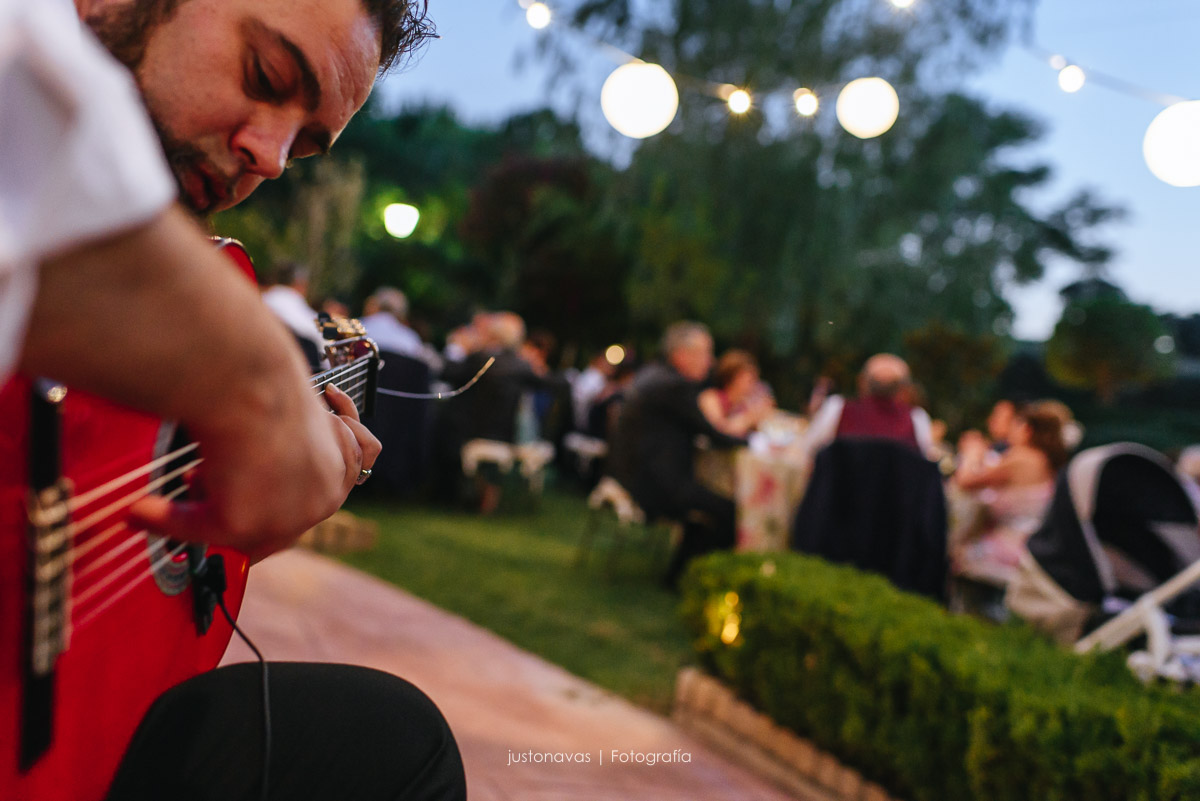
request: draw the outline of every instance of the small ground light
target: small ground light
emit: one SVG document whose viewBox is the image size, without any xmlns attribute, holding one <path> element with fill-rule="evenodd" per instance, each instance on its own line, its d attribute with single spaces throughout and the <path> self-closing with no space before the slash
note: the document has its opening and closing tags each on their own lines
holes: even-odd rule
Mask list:
<svg viewBox="0 0 1200 801">
<path fill-rule="evenodd" d="M 914 4 L 914 0 L 890 0 L 891 4 L 895 7 L 901 9 L 905 9 L 910 8 Z"/>
<path fill-rule="evenodd" d="M 730 94 L 727 101 L 730 110 L 736 114 L 744 114 L 751 108 L 752 100 L 750 95 L 745 89 L 737 89 Z"/>
<path fill-rule="evenodd" d="M 605 360 L 611 365 L 615 366 L 620 364 L 624 361 L 626 354 L 624 348 L 620 345 L 615 344 L 608 347 L 605 352 Z"/>
<path fill-rule="evenodd" d="M 1058 82 L 1061 89 L 1068 93 L 1074 93 L 1079 91 L 1084 85 L 1086 81 L 1086 76 L 1082 68 L 1076 65 L 1068 65 L 1059 71 L 1058 78 Z"/>
<path fill-rule="evenodd" d="M 810 117 L 816 113 L 819 107 L 819 101 L 816 95 L 810 89 L 804 88 L 799 88 L 793 95 L 796 110 L 801 116 Z"/>
<path fill-rule="evenodd" d="M 539 2 L 534 2 L 526 9 L 526 18 L 529 25 L 535 29 L 541 30 L 545 28 L 550 24 L 552 15 L 550 9 L 545 3 Z"/>
<path fill-rule="evenodd" d="M 385 228 L 388 234 L 395 238 L 400 239 L 406 238 L 412 234 L 419 221 L 419 212 L 417 208 L 408 204 L 395 203 L 389 205 L 384 209 L 383 216 Z"/>
</svg>

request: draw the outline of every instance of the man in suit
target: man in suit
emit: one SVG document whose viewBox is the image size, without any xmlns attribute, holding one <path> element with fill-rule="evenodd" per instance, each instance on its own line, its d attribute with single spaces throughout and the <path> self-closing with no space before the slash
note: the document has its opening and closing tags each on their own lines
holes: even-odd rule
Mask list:
<svg viewBox="0 0 1200 801">
<path fill-rule="evenodd" d="M 664 581 L 673 588 L 690 558 L 716 549 L 732 547 L 735 541 L 736 511 L 734 502 L 697 483 L 694 472 L 694 457 L 696 436 L 705 435 L 714 448 L 744 444 L 744 440 L 723 434 L 711 424 L 699 407 L 698 394 L 713 365 L 713 340 L 704 324 L 684 321 L 673 324 L 665 332 L 662 349 L 665 362 L 648 365 L 639 372 L 627 394 L 611 445 L 609 473 L 629 491 L 650 518 L 664 516 L 684 522 L 684 537 L 670 562 Z"/>
</svg>

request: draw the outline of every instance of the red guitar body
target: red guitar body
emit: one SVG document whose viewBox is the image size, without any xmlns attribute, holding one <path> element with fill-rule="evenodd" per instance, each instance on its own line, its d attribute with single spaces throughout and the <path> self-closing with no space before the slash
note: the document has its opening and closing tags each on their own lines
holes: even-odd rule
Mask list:
<svg viewBox="0 0 1200 801">
<path fill-rule="evenodd" d="M 31 442 L 30 399 L 33 382 L 19 375 L 0 388 L 0 801 L 101 801 L 127 746 L 146 710 L 165 689 L 217 665 L 233 632 L 219 613 L 206 634 L 199 635 L 194 620 L 192 588 L 186 586 L 186 559 L 182 555 L 165 559 L 151 554 L 147 537 L 123 525 L 119 511 L 104 526 L 120 524 L 121 528 L 71 562 L 73 604 L 67 616 L 72 625 L 66 650 L 56 658 L 52 678 L 53 694 L 50 747 L 25 771 L 18 766 L 27 681 L 25 664 L 30 551 L 28 507 L 32 448 L 54 448 L 58 444 Z M 61 403 L 60 469 L 75 497 L 151 461 L 160 449 L 161 421 L 71 389 Z M 225 594 L 226 605 L 234 615 L 242 600 L 248 563 L 241 555 L 224 550 L 228 589 Z M 173 572 L 178 585 L 165 591 L 150 571 L 152 561 L 165 562 L 158 572 Z M 120 496 L 150 482 L 149 474 L 121 488 Z M 95 532 L 80 532 L 75 544 L 82 545 L 105 529 L 97 525 Z"/>
<path fill-rule="evenodd" d="M 99 801 L 104 795 L 133 732 L 152 702 L 167 688 L 217 665 L 233 632 L 219 615 L 205 636 L 195 632 L 191 590 L 167 596 L 148 572 L 151 556 L 143 543 L 109 561 L 120 564 L 138 558 L 136 566 L 91 595 L 72 616 L 77 622 L 122 587 L 139 578 L 132 589 L 71 634 L 68 650 L 56 660 L 52 747 L 24 776 L 17 770 L 24 675 L 21 665 L 27 563 L 26 532 L 29 380 L 16 377 L 0 391 L 0 419 L 5 423 L 0 445 L 0 656 L 0 797 L 6 801 Z M 152 459 L 162 422 L 71 390 L 62 403 L 63 471 L 77 494 Z M 225 597 L 230 611 L 236 614 L 245 587 L 246 559 L 225 551 L 229 587 Z M 125 542 L 119 536 L 72 566 L 77 575 Z M 97 569 L 72 590 L 77 597 L 113 574 Z"/>
</svg>

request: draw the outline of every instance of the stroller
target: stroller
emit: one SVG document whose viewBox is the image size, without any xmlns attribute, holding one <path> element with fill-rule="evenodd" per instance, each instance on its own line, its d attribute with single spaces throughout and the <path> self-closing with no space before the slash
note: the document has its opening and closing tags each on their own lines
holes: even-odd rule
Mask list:
<svg viewBox="0 0 1200 801">
<path fill-rule="evenodd" d="M 1030 539 L 1016 578 L 1009 586 L 1004 602 L 1014 613 L 1082 652 L 1098 647 L 1106 650 L 1119 647 L 1145 631 L 1149 650 L 1130 656 L 1130 666 L 1145 680 L 1157 674 L 1182 679 L 1200 679 L 1200 638 L 1171 638 L 1172 618 L 1181 630 L 1200 619 L 1200 593 L 1192 588 L 1200 581 L 1200 496 L 1160 453 L 1137 444 L 1123 443 L 1090 449 L 1075 456 L 1060 476 L 1051 506 L 1040 528 Z M 1080 640 L 1082 632 L 1107 616 L 1112 618 Z"/>
</svg>

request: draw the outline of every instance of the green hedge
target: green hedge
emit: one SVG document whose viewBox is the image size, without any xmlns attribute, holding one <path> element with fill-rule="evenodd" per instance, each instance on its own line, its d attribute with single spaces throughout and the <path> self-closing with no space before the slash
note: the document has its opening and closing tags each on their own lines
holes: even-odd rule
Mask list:
<svg viewBox="0 0 1200 801">
<path fill-rule="evenodd" d="M 882 578 L 796 554 L 722 554 L 698 560 L 684 577 L 682 610 L 702 663 L 755 707 L 834 754 L 894 794 L 915 801 L 974 799 L 1029 801 L 1200 799 L 1200 693 L 1166 686 L 1143 687 L 1129 673 L 1120 654 L 1078 657 L 1021 625 L 996 626 L 970 617 L 950 615 L 929 600 L 899 591 Z"/>
</svg>

